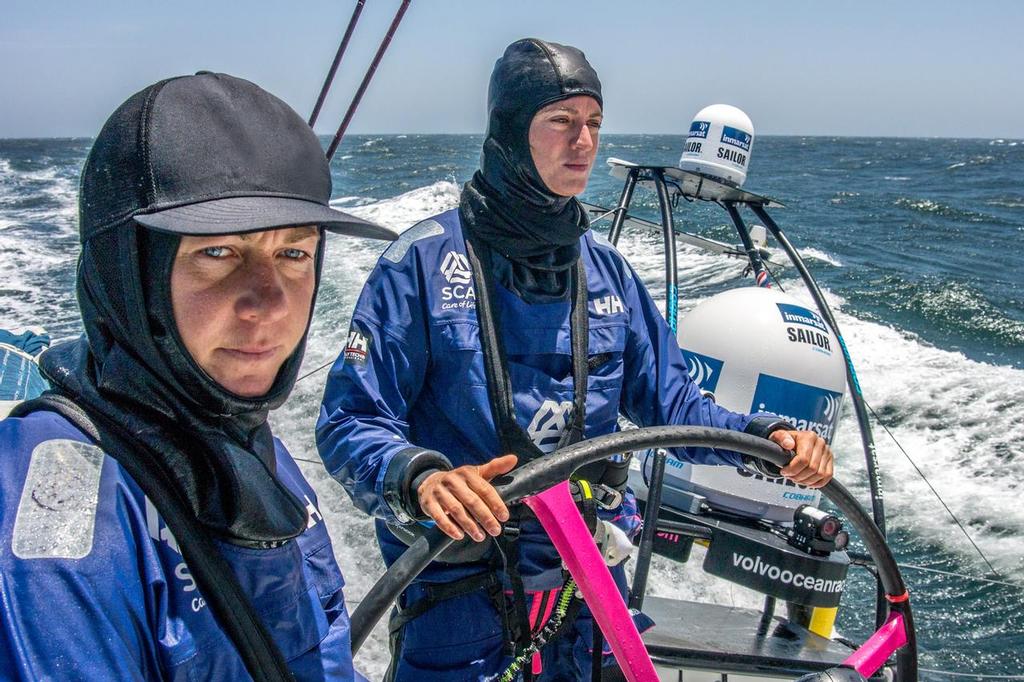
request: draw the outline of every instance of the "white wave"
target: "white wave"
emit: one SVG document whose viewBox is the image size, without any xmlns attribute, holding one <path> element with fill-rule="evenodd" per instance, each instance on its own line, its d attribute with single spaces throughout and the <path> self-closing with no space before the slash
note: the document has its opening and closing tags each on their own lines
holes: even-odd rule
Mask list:
<svg viewBox="0 0 1024 682">
<path fill-rule="evenodd" d="M 430 185 L 412 190 L 393 198 L 367 205 L 345 209 L 351 214 L 376 222 L 401 232 L 423 219 L 458 206 L 460 191 L 459 186 L 453 182 L 441 181 Z"/>
<path fill-rule="evenodd" d="M 802 247 L 797 250 L 800 256 L 805 259 L 811 259 L 824 262 L 835 267 L 842 267 L 843 265 L 839 259 L 832 255 L 813 247 Z"/>
<path fill-rule="evenodd" d="M 1016 407 L 1024 401 L 1024 370 L 975 362 L 958 353 L 929 346 L 914 336 L 880 324 L 865 321 L 840 313 L 837 318 L 858 371 L 859 380 L 868 403 L 892 425 L 892 432 L 955 514 L 963 521 L 982 550 L 1006 574 L 1024 578 L 1024 507 L 1014 502 L 1019 497 L 1024 470 L 1024 426 Z M 939 545 L 969 561 L 981 561 L 897 445 L 876 425 L 874 434 L 886 490 L 886 500 L 892 525 L 910 530 L 916 536 Z M 837 457 L 862 480 L 864 468 L 854 419 L 846 417 L 837 434 Z"/>
<path fill-rule="evenodd" d="M 374 199 L 368 197 L 354 196 L 347 196 L 331 199 L 329 203 L 331 207 L 337 208 L 350 207 L 354 205 L 364 205 L 374 203 Z"/>
<path fill-rule="evenodd" d="M 884 176 L 884 180 L 895 181 L 907 181 L 911 179 L 910 177 L 906 176 Z"/>
</svg>

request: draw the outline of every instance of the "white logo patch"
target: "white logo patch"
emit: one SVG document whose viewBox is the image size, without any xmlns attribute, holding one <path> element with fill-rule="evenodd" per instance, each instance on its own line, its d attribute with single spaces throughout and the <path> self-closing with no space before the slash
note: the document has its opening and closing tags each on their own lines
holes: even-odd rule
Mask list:
<svg viewBox="0 0 1024 682">
<path fill-rule="evenodd" d="M 686 356 L 686 360 L 688 367 L 688 372 L 690 377 L 696 384 L 701 385 L 705 382 L 710 380 L 715 371 L 709 364 L 693 356 Z"/>
<path fill-rule="evenodd" d="M 450 251 L 445 257 L 441 266 L 441 272 L 449 283 L 456 284 L 469 284 L 471 280 L 471 270 L 466 256 L 455 251 Z"/>
<path fill-rule="evenodd" d="M 825 398 L 826 404 L 824 410 L 824 415 L 827 422 L 831 423 L 835 417 L 838 409 L 839 403 L 837 399 L 831 395 L 826 395 Z"/>
<path fill-rule="evenodd" d="M 475 291 L 472 285 L 472 273 L 466 256 L 455 251 L 450 251 L 443 259 L 440 270 L 450 285 L 441 287 L 441 310 L 466 309 L 475 309 Z"/>
<path fill-rule="evenodd" d="M 552 400 L 545 400 L 536 413 L 527 429 L 527 433 L 540 450 L 545 453 L 549 453 L 555 450 L 565 428 L 573 406 L 571 401 L 564 401 L 560 403 Z"/>
<path fill-rule="evenodd" d="M 306 502 L 306 508 L 308 516 L 307 529 L 314 527 L 319 522 L 323 521 L 323 516 L 308 495 L 303 495 Z"/>
<path fill-rule="evenodd" d="M 621 299 L 615 295 L 610 295 L 598 299 L 594 299 L 593 302 L 595 313 L 602 316 L 618 313 L 624 313 L 625 309 Z"/>
</svg>

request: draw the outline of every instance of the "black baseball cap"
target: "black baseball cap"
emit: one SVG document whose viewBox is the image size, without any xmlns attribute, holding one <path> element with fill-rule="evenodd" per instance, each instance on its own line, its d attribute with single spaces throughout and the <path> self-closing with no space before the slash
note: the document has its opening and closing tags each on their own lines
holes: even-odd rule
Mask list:
<svg viewBox="0 0 1024 682">
<path fill-rule="evenodd" d="M 314 132 L 290 106 L 249 81 L 219 73 L 201 72 L 158 82 L 133 95 L 110 116 L 95 141 L 84 168 L 79 201 L 81 239 L 83 243 L 96 234 L 132 221 L 156 230 L 185 235 L 213 235 L 251 232 L 291 226 L 318 225 L 330 231 L 355 236 L 392 240 L 398 235 L 386 228 L 329 207 L 332 185 L 328 162 Z"/>
</svg>

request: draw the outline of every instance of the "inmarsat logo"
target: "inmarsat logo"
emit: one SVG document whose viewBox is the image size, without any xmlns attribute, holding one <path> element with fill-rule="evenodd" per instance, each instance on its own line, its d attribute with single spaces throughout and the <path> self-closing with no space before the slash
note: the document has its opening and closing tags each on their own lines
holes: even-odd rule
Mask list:
<svg viewBox="0 0 1024 682">
<path fill-rule="evenodd" d="M 826 422 L 831 424 L 835 419 L 839 404 L 839 400 L 831 394 L 827 394 L 825 397 L 825 405 L 823 411 Z"/>
<path fill-rule="evenodd" d="M 710 127 L 710 123 L 705 121 L 696 120 L 692 122 L 688 137 L 707 138 L 708 132 Z"/>
<path fill-rule="evenodd" d="M 472 279 L 472 273 L 466 256 L 455 251 L 450 251 L 443 259 L 440 270 L 450 286 L 441 287 L 442 299 L 441 309 L 446 310 L 464 308 L 475 308 L 475 291 L 471 283 Z"/>
<path fill-rule="evenodd" d="M 699 385 L 703 385 L 705 381 L 710 380 L 715 371 L 710 365 L 695 356 L 692 355 L 686 358 L 690 378 Z"/>
<path fill-rule="evenodd" d="M 445 257 L 441 266 L 441 272 L 449 283 L 456 284 L 469 284 L 471 280 L 471 271 L 466 256 L 451 250 Z"/>
<path fill-rule="evenodd" d="M 536 446 L 544 453 L 549 453 L 555 450 L 567 423 L 568 418 L 572 410 L 572 402 L 568 401 L 558 402 L 551 400 L 545 400 L 535 414 L 526 431 Z"/>
<path fill-rule="evenodd" d="M 714 393 L 717 387 L 717 383 L 724 364 L 722 360 L 681 348 L 682 354 L 687 366 L 689 377 L 704 391 Z"/>
</svg>

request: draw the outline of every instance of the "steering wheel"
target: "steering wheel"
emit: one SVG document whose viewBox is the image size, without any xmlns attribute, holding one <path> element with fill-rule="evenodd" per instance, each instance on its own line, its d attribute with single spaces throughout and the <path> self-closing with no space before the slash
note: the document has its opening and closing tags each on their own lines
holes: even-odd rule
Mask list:
<svg viewBox="0 0 1024 682">
<path fill-rule="evenodd" d="M 759 458 L 781 467 L 787 464 L 792 455 L 771 441 L 745 433 L 708 427 L 690 426 L 660 426 L 619 432 L 576 443 L 534 460 L 492 482 L 506 504 L 514 504 L 567 480 L 577 469 L 615 454 L 652 448 L 706 447 L 729 450 Z M 834 479 L 821 489 L 857 530 L 875 564 L 890 610 L 888 620 L 843 664 L 870 676 L 895 650 L 896 656 L 895 682 L 917 682 L 917 648 L 909 597 L 897 564 L 883 536 L 869 515 L 843 485 Z M 351 616 L 352 652 L 357 653 L 374 626 L 413 579 L 455 541 L 435 527 L 423 531 L 369 591 Z M 467 538 L 456 544 L 464 545 L 469 555 L 473 541 Z"/>
</svg>

